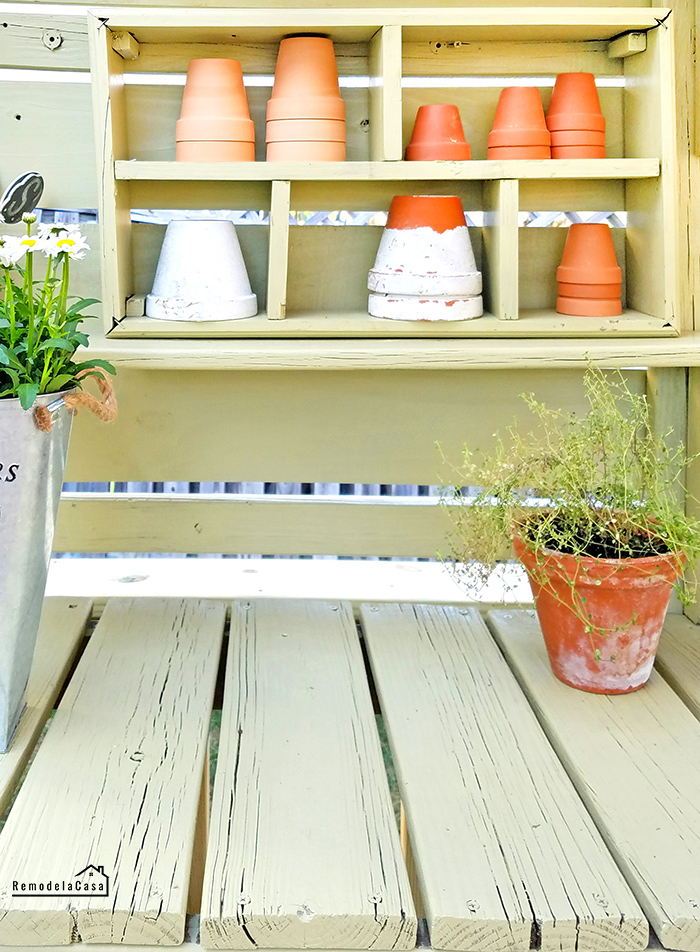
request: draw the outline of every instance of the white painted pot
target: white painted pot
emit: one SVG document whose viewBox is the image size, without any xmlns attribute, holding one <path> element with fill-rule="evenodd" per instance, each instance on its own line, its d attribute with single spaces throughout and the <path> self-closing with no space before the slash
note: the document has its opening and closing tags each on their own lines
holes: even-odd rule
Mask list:
<svg viewBox="0 0 700 952">
<path fill-rule="evenodd" d="M 368 305 L 369 314 L 374 317 L 396 320 L 419 321 L 453 321 L 468 320 L 480 317 L 483 313 L 483 301 L 481 295 L 471 296 L 437 296 L 370 293 Z"/>
<path fill-rule="evenodd" d="M 439 232 L 430 227 L 404 228 L 384 228 L 374 267 L 369 271 L 368 290 L 382 293 L 475 296 L 482 292 L 481 274 L 477 269 L 467 225 Z"/>
<path fill-rule="evenodd" d="M 247 318 L 257 314 L 257 299 L 251 288 L 235 228 L 232 222 L 224 220 L 173 220 L 168 224 L 151 293 L 146 297 L 146 315 L 154 319 L 181 321 L 217 321 Z"/>
</svg>

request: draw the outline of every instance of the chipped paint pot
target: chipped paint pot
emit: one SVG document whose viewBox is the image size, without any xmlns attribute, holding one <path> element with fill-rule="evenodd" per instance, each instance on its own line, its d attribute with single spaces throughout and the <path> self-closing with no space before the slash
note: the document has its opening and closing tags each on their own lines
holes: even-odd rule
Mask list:
<svg viewBox="0 0 700 952">
<path fill-rule="evenodd" d="M 514 541 L 516 555 L 528 573 L 538 616 L 553 673 L 561 681 L 574 688 L 597 694 L 626 694 L 640 689 L 650 677 L 673 585 L 683 568 L 684 558 L 673 553 L 645 558 L 611 559 L 572 556 L 546 550 L 539 558 L 516 534 Z"/>
<path fill-rule="evenodd" d="M 51 432 L 42 432 L 35 425 L 33 412 L 22 410 L 18 399 L 0 399 L 0 567 L 0 753 L 6 752 L 24 709 L 26 689 L 31 670 L 41 614 L 71 428 L 72 416 L 59 394 L 39 396 L 36 404 L 50 407 L 53 425 Z"/>
<path fill-rule="evenodd" d="M 372 316 L 403 320 L 463 320 L 478 317 L 483 313 L 481 273 L 477 269 L 460 199 L 456 196 L 396 196 L 392 202 L 386 226 L 381 239 L 374 266 L 368 275 L 369 303 L 368 310 Z"/>
<path fill-rule="evenodd" d="M 146 297 L 146 316 L 161 320 L 190 321 L 217 321 L 247 318 L 257 314 L 257 297 L 252 291 L 234 225 L 228 220 L 172 220 L 167 227 L 151 293 Z"/>
</svg>

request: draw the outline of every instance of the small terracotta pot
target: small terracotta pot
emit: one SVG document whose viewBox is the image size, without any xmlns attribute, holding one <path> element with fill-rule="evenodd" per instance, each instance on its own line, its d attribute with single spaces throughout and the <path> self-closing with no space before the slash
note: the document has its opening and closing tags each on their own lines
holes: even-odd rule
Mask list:
<svg viewBox="0 0 700 952">
<path fill-rule="evenodd" d="M 557 281 L 572 284 L 616 284 L 622 281 L 622 272 L 617 263 L 610 227 L 604 223 L 576 223 L 569 227 L 561 263 L 557 271 Z"/>
<path fill-rule="evenodd" d="M 597 146 L 605 146 L 605 132 L 586 130 L 563 130 L 551 132 L 551 139 L 552 147 L 559 146 L 578 146 L 582 145 Z"/>
<path fill-rule="evenodd" d="M 605 131 L 605 120 L 602 114 L 594 75 L 590 73 L 563 73 L 558 75 L 555 82 L 546 119 L 547 126 L 550 131 L 579 129 Z"/>
<path fill-rule="evenodd" d="M 187 118 L 178 120 L 176 124 L 176 141 L 191 141 L 218 140 L 254 142 L 255 132 L 252 120 L 240 118 Z"/>
<path fill-rule="evenodd" d="M 567 298 L 588 298 L 608 300 L 617 299 L 621 298 L 621 283 L 611 284 L 577 284 L 558 282 L 558 292 L 559 296 Z"/>
<path fill-rule="evenodd" d="M 550 146 L 550 135 L 546 125 L 540 92 L 537 87 L 506 87 L 501 91 L 491 131 L 488 136 L 488 148 L 497 148 L 517 146 Z"/>
<path fill-rule="evenodd" d="M 327 36 L 288 36 L 280 42 L 272 93 L 267 109 L 267 120 L 294 119 L 334 119 L 341 120 L 345 118 L 345 106 L 340 94 L 336 61 L 332 42 Z"/>
<path fill-rule="evenodd" d="M 437 196 L 433 195 L 421 196 L 398 195 L 393 198 L 389 211 L 386 225 L 386 229 L 406 230 L 426 227 L 439 234 L 455 228 L 466 226 L 463 206 L 458 196 Z"/>
<path fill-rule="evenodd" d="M 187 140 L 176 143 L 176 161 L 211 162 L 230 162 L 255 161 L 255 146 L 253 142 L 216 140 Z"/>
<path fill-rule="evenodd" d="M 266 142 L 299 141 L 329 141 L 345 143 L 346 137 L 346 128 L 344 120 L 326 119 L 292 119 L 288 120 L 268 120 L 266 126 Z"/>
<path fill-rule="evenodd" d="M 304 97 L 285 99 L 269 99 L 267 105 L 266 116 L 268 121 L 320 119 L 318 120 L 345 120 L 346 113 L 345 102 L 340 96 L 334 97 L 322 97 L 309 96 Z"/>
<path fill-rule="evenodd" d="M 280 142 L 268 142 L 266 155 L 267 161 L 344 161 L 346 157 L 346 148 L 344 142 L 328 141 L 282 141 Z"/>
<path fill-rule="evenodd" d="M 373 293 L 368 296 L 368 313 L 373 317 L 393 320 L 414 321 L 460 321 L 474 319 L 483 316 L 483 300 L 481 295 L 470 297 L 447 296 L 439 297 Z"/>
<path fill-rule="evenodd" d="M 487 157 L 490 160 L 519 159 L 551 159 L 551 151 L 549 146 L 515 146 L 511 147 L 488 148 Z"/>
<path fill-rule="evenodd" d="M 647 558 L 614 560 L 571 556 L 547 551 L 538 558 L 517 535 L 514 541 L 516 555 L 528 573 L 538 616 L 553 673 L 558 679 L 574 688 L 598 694 L 626 694 L 641 688 L 650 676 L 673 584 L 683 568 L 683 557 L 671 554 Z M 576 596 L 585 599 L 585 612 L 590 614 L 593 631 L 587 632 Z"/>
<path fill-rule="evenodd" d="M 551 159 L 603 159 L 606 155 L 604 145 L 598 146 L 583 145 L 579 146 L 552 146 L 551 155 Z"/>
<path fill-rule="evenodd" d="M 420 106 L 417 113 L 411 140 L 406 150 L 406 159 L 410 161 L 435 160 L 451 160 L 462 161 L 471 159 L 471 147 L 466 141 L 457 105 L 448 104 L 431 104 Z"/>
<path fill-rule="evenodd" d="M 558 296 L 556 306 L 556 312 L 572 316 L 591 317 L 610 317 L 619 316 L 622 312 L 621 301 L 619 297 L 614 299 L 573 298 Z"/>
</svg>

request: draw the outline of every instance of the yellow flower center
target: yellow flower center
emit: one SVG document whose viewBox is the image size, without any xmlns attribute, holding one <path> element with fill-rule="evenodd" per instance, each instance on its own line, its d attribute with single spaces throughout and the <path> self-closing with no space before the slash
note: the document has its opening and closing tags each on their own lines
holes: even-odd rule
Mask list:
<svg viewBox="0 0 700 952">
<path fill-rule="evenodd" d="M 61 239 L 57 242 L 58 246 L 69 245 L 67 246 L 72 246 L 76 244 L 76 242 L 72 239 L 68 238 L 64 238 L 62 239 Z"/>
</svg>

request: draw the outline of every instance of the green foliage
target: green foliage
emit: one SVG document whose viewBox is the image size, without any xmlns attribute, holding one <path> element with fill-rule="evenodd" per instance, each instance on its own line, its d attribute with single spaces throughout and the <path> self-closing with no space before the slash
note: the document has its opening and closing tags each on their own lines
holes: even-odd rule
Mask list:
<svg viewBox="0 0 700 952">
<path fill-rule="evenodd" d="M 453 523 L 450 543 L 456 571 L 469 585 L 484 585 L 498 563 L 509 557 L 513 535 L 517 532 L 543 564 L 547 551 L 565 552 L 577 558 L 626 559 L 671 553 L 681 569 L 684 557 L 691 566 L 700 555 L 700 523 L 684 513 L 683 473 L 689 461 L 683 446 L 673 445 L 670 433 L 655 435 L 651 429 L 647 399 L 631 392 L 620 372 L 607 375 L 589 365 L 583 379 L 589 409 L 585 417 L 550 409 L 529 393 L 521 396 L 536 419 L 536 429 L 524 436 L 512 425 L 488 455 L 464 447 L 462 464 L 454 468 L 453 485 L 480 487 L 476 496 L 445 491 L 442 500 Z M 685 602 L 694 597 L 694 586 L 681 578 L 676 586 Z"/>
<path fill-rule="evenodd" d="M 82 258 L 89 246 L 78 232 L 65 226 L 44 228 L 36 238 L 30 233 L 35 216 L 26 216 L 27 237 L 3 236 L 0 240 L 0 398 L 17 397 L 25 410 L 31 407 L 39 394 L 47 394 L 78 387 L 87 376 L 97 375 L 100 369 L 114 374 L 114 369 L 108 362 L 96 359 L 76 362 L 75 355 L 78 346 L 88 346 L 88 338 L 79 328 L 86 309 L 99 302 L 95 299 L 76 299 L 68 295 L 71 258 Z M 39 281 L 34 280 L 34 256 L 42 251 L 48 259 L 45 277 Z"/>
</svg>

